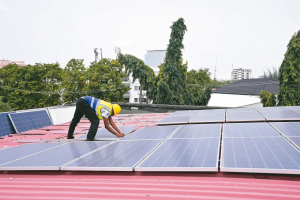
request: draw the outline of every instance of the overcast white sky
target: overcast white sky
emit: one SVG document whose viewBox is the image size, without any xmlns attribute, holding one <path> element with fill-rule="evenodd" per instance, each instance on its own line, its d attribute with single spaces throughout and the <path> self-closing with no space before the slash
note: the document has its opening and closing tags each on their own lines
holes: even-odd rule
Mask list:
<svg viewBox="0 0 300 200">
<path fill-rule="evenodd" d="M 198 0 L 151 0 L 145 1 L 139 0 L 18 0 L 0 0 L 0 59 L 8 59 L 14 61 L 23 61 L 27 64 L 42 63 L 56 63 L 56 54 L 59 62 L 63 68 L 69 60 L 73 58 L 85 60 L 86 68 L 94 59 L 94 48 L 103 48 L 103 57 L 110 58 L 115 58 L 114 47 L 119 46 L 124 54 L 131 54 L 143 60 L 146 50 L 162 50 L 167 48 L 171 31 L 170 26 L 180 17 L 184 18 L 188 30 L 184 38 L 184 57 L 188 62 L 189 69 L 209 68 L 213 78 L 217 54 L 217 79 L 229 79 L 233 62 L 233 68 L 247 68 L 252 69 L 252 77 L 256 78 L 269 68 L 279 67 L 283 59 L 287 44 L 294 33 L 300 30 L 300 0 L 208 0 L 204 1 Z"/>
</svg>

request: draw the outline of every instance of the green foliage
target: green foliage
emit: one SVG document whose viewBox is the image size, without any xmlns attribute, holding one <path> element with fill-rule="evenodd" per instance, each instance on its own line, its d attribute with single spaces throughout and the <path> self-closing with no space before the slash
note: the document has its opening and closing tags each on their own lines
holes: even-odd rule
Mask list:
<svg viewBox="0 0 300 200">
<path fill-rule="evenodd" d="M 263 107 L 272 107 L 276 106 L 276 97 L 274 93 L 263 90 L 262 90 L 260 94 L 261 102 L 263 105 Z"/>
<path fill-rule="evenodd" d="M 187 68 L 187 63 L 183 64 L 182 61 L 182 55 L 181 51 L 184 47 L 183 43 L 183 39 L 185 32 L 187 29 L 183 18 L 179 18 L 171 27 L 172 31 L 167 49 L 164 65 L 162 65 L 162 74 L 158 83 L 158 94 L 156 100 L 157 103 L 164 104 L 181 105 L 186 103 L 184 102 L 191 102 L 191 97 L 185 89 L 186 84 Z"/>
<path fill-rule="evenodd" d="M 67 103 L 73 103 L 77 101 L 82 96 L 82 92 L 84 89 L 86 81 L 86 69 L 83 63 L 83 59 L 71 59 L 67 64 L 63 71 L 63 77 L 64 77 L 62 81 L 63 93 L 63 101 Z"/>
<path fill-rule="evenodd" d="M 59 64 L 44 64 L 38 63 L 35 65 L 29 65 L 25 67 L 19 67 L 15 64 L 10 64 L 7 66 L 0 69 L 1 86 L 5 86 L 3 87 L 1 92 L 4 97 L 3 100 L 8 103 L 13 109 L 18 110 L 50 106 L 60 104 L 60 97 L 59 92 L 61 88 L 60 83 L 62 79 L 62 70 L 59 66 Z"/>
<path fill-rule="evenodd" d="M 285 54 L 284 59 L 280 67 L 279 72 L 279 82 L 278 104 L 282 106 L 291 106 L 300 105 L 300 92 L 299 88 L 300 82 L 300 31 L 297 32 L 299 33 L 295 33 L 292 37 L 288 44 L 288 48 L 286 53 Z"/>
<path fill-rule="evenodd" d="M 264 75 L 263 76 L 264 78 L 268 78 L 278 81 L 279 77 L 279 71 L 274 67 L 273 66 L 273 71 L 271 71 L 268 67 L 268 71 L 267 74 L 264 70 Z"/>
<path fill-rule="evenodd" d="M 86 76 L 86 80 L 90 80 L 88 84 L 86 84 L 85 91 L 92 91 L 87 93 L 87 94 L 106 101 L 113 102 L 123 101 L 123 96 L 130 88 L 122 84 L 122 78 L 126 76 L 122 71 L 122 66 L 117 60 L 105 58 L 98 62 L 92 62 L 87 71 Z"/>
<path fill-rule="evenodd" d="M 12 111 L 11 107 L 7 104 L 9 103 L 5 103 L 2 101 L 2 97 L 0 97 L 0 112 L 7 112 Z"/>
<path fill-rule="evenodd" d="M 238 80 L 233 80 L 221 81 L 213 80 L 211 87 L 214 88 L 219 88 L 232 83 Z"/>
<path fill-rule="evenodd" d="M 118 57 L 118 62 L 123 66 L 124 64 L 125 68 L 125 73 L 128 77 L 132 72 L 133 82 L 137 79 L 138 79 L 142 88 L 147 91 L 147 98 L 150 100 L 154 100 L 156 97 L 157 93 L 156 84 L 157 86 L 154 71 L 141 60 L 137 58 L 134 56 L 126 54 L 127 55 L 119 54 Z"/>
</svg>

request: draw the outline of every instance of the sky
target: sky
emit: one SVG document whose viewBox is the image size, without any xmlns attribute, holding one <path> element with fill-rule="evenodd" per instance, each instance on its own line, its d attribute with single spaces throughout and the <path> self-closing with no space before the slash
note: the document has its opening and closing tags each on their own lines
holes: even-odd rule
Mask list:
<svg viewBox="0 0 300 200">
<path fill-rule="evenodd" d="M 115 47 L 120 47 L 123 54 L 131 54 L 143 60 L 147 50 L 166 50 L 171 32 L 170 26 L 179 18 L 183 18 L 187 27 L 183 43 L 185 47 L 183 51 L 184 58 L 188 63 L 188 70 L 204 68 L 209 68 L 212 79 L 216 75 L 217 79 L 230 79 L 232 68 L 244 68 L 252 70 L 252 78 L 257 78 L 269 69 L 280 67 L 287 49 L 287 45 L 292 36 L 300 30 L 300 0 L 169 0 L 61 0 L 0 0 L 0 59 L 15 61 L 23 61 L 27 64 L 44 63 L 54 63 L 58 61 L 63 68 L 72 58 L 83 59 L 87 68 L 95 59 L 94 48 L 102 48 L 104 58 L 116 59 Z M 216 74 L 213 74 L 217 66 Z"/>
</svg>

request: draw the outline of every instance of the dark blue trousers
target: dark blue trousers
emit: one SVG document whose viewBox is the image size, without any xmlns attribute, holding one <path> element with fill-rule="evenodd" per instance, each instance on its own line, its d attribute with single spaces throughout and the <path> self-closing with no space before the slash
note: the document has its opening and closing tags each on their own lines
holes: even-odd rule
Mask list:
<svg viewBox="0 0 300 200">
<path fill-rule="evenodd" d="M 73 135 L 76 125 L 78 124 L 81 119 L 83 115 L 88 118 L 91 123 L 91 125 L 87 135 L 87 140 L 93 141 L 98 129 L 99 124 L 99 120 L 100 121 L 95 112 L 85 100 L 86 99 L 80 98 L 77 101 L 76 105 L 76 109 L 74 115 L 74 116 L 69 127 L 68 135 L 68 139 L 72 139 L 74 138 Z"/>
</svg>

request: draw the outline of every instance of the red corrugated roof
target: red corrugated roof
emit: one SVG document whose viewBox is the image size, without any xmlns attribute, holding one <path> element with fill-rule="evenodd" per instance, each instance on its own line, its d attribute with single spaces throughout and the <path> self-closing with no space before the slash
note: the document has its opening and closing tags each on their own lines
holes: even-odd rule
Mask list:
<svg viewBox="0 0 300 200">
<path fill-rule="evenodd" d="M 138 172 L 58 172 L 48 171 L 44 172 L 34 171 L 5 171 L 0 173 L 0 199 L 162 199 L 166 200 L 171 199 L 257 199 L 299 199 L 300 193 L 300 176 L 286 175 L 231 173 L 224 173 L 220 172 L 214 173 L 160 173 Z M 0 148 L 8 146 L 10 147 L 22 144 L 18 140 L 25 140 L 42 139 L 41 142 L 45 139 L 66 139 L 66 133 L 54 133 L 58 131 L 67 131 L 69 123 L 64 124 L 7 136 L 0 140 Z M 138 129 L 142 127 L 155 126 L 155 122 L 169 115 L 170 114 L 145 114 L 119 115 L 113 119 L 118 126 L 130 126 L 137 125 Z M 76 131 L 82 131 L 88 129 L 89 121 L 84 118 L 77 126 Z"/>
</svg>

